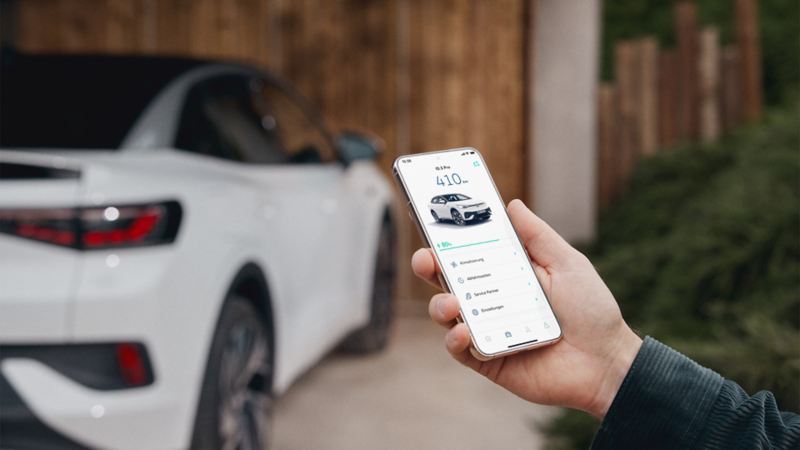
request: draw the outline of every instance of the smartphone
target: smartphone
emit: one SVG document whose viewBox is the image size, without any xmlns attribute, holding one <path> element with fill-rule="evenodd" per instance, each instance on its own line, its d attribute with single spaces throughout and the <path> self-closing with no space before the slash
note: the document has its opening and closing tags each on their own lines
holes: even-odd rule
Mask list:
<svg viewBox="0 0 800 450">
<path fill-rule="evenodd" d="M 562 337 L 561 327 L 536 275 L 526 249 L 514 229 L 482 155 L 475 148 L 458 148 L 447 150 L 401 156 L 394 161 L 393 172 L 407 201 L 410 213 L 427 245 L 431 247 L 441 270 L 440 280 L 444 288 L 459 298 L 461 319 L 468 327 L 472 340 L 472 354 L 483 361 L 555 343 Z"/>
</svg>

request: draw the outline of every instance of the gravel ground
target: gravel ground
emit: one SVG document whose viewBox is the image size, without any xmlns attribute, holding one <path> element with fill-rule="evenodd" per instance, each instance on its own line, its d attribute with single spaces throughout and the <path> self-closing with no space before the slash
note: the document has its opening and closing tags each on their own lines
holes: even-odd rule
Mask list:
<svg viewBox="0 0 800 450">
<path fill-rule="evenodd" d="M 361 357 L 333 354 L 312 369 L 278 400 L 273 425 L 273 450 L 353 450 L 434 449 L 439 450 L 502 449 L 544 449 L 543 439 L 536 427 L 554 413 L 556 409 L 527 403 L 464 368 L 450 358 L 443 346 L 444 331 L 422 316 L 426 305 L 414 303 L 412 308 L 406 307 L 396 323 L 390 347 L 379 355 Z"/>
</svg>

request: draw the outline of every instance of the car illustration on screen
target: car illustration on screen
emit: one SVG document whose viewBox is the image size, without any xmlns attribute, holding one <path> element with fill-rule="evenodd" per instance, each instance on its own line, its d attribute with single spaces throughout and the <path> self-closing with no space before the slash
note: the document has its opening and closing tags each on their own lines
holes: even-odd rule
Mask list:
<svg viewBox="0 0 800 450">
<path fill-rule="evenodd" d="M 438 222 L 450 220 L 457 225 L 465 225 L 468 223 L 475 223 L 489 219 L 492 213 L 490 207 L 483 201 L 474 199 L 466 195 L 458 193 L 438 195 L 432 198 L 428 206 L 433 218 Z"/>
</svg>

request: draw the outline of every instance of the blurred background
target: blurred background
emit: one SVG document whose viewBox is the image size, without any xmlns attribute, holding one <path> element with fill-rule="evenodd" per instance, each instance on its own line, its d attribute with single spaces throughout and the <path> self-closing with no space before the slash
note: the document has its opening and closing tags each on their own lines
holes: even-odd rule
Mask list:
<svg viewBox="0 0 800 450">
<path fill-rule="evenodd" d="M 325 121 L 342 160 L 348 159 L 341 132 L 351 132 L 381 154 L 372 163 L 388 181 L 392 162 L 397 155 L 462 146 L 474 146 L 483 152 L 503 199 L 522 198 L 554 228 L 589 255 L 617 299 L 629 324 L 642 335 L 650 334 L 743 385 L 749 393 L 769 388 L 783 410 L 800 410 L 800 47 L 800 7 L 795 0 L 598 1 L 570 0 L 25 0 L 0 1 L 4 76 L 12 56 L 50 54 L 133 55 L 242 63 L 266 72 L 292 86 Z M 400 201 L 387 202 L 392 219 L 394 324 L 379 352 L 357 357 L 333 351 L 343 331 L 331 332 L 321 350 L 294 375 L 276 399 L 267 438 L 274 449 L 345 448 L 587 448 L 599 423 L 584 414 L 525 403 L 462 369 L 443 351 L 442 332 L 427 320 L 427 299 L 435 292 L 411 275 L 408 260 L 421 243 Z M 91 438 L 73 435 L 66 422 L 41 416 L 29 405 L 37 419 L 76 445 L 104 448 Z M 0 331 L 0 358 L 10 359 L 21 346 L 42 344 L 32 333 L 24 338 Z M 139 82 L 158 86 L 151 64 L 132 65 L 122 91 Z M 176 441 L 188 446 L 197 407 L 193 396 L 182 435 Z M 28 292 L 24 288 L 0 313 L 37 322 L 34 317 L 13 313 Z M 18 422 L 0 421 L 0 437 L 21 434 Z M 8 394 L 0 397 L 0 419 L 12 417 Z M 47 280 L 47 272 L 30 260 L 31 280 Z M 0 267 L 11 268 L 20 262 L 10 253 L 1 253 Z M 76 74 L 103 69 L 76 61 L 70 65 Z M 373 175 L 353 170 L 347 183 L 358 184 Z M 285 262 L 286 277 L 302 272 L 303 266 Z M 23 161 L 0 148 L 0 163 Z M 7 233 L 13 221 L 0 214 L 0 232 Z M 304 313 L 324 320 L 325 310 L 310 308 Z M 0 97 L 22 86 L 4 82 Z M 3 101 L 3 122 L 16 113 Z M 11 179 L 10 165 L 0 167 L 0 178 Z M 56 76 L 51 82 L 68 91 L 71 87 Z M 0 275 L 0 299 L 10 280 Z M 41 106 L 43 120 L 60 121 Z M 380 258 L 362 269 L 371 276 Z M 204 239 L 228 232 L 215 227 Z M 102 117 L 95 123 L 99 134 L 106 126 Z M 16 146 L 0 136 L 3 148 Z M 146 448 L 124 443 L 115 448 Z M 110 339 L 99 332 L 92 341 Z"/>
</svg>

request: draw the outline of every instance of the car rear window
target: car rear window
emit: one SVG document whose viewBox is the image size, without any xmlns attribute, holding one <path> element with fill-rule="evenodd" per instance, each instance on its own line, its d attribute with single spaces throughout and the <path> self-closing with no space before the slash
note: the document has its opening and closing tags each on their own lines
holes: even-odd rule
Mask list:
<svg viewBox="0 0 800 450">
<path fill-rule="evenodd" d="M 186 60 L 139 57 L 93 56 L 79 55 L 25 55 L 14 52 L 4 51 L 0 60 L 0 147 L 23 148 L 106 149 L 117 149 L 135 122 L 153 98 L 174 78 L 192 66 Z"/>
</svg>

